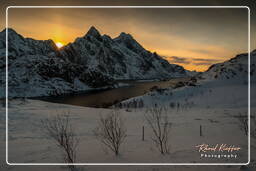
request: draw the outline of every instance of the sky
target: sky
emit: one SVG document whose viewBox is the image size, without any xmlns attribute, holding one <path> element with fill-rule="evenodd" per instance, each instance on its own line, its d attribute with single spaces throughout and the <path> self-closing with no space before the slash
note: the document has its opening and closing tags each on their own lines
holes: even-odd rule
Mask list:
<svg viewBox="0 0 256 171">
<path fill-rule="evenodd" d="M 58 42 L 65 44 L 72 42 L 78 37 L 85 35 L 89 28 L 93 26 L 99 30 L 101 34 L 107 34 L 113 38 L 118 36 L 122 31 L 130 34 L 146 49 L 153 52 L 156 52 L 171 63 L 178 64 L 189 70 L 203 71 L 207 70 L 210 65 L 227 60 L 233 57 L 237 54 L 247 52 L 248 46 L 248 8 L 224 9 L 176 9 L 172 8 L 168 9 L 161 9 L 157 8 L 151 9 L 128 9 L 126 8 L 118 9 L 47 9 L 10 8 L 8 11 L 8 26 L 12 28 L 25 37 L 29 37 L 42 40 L 51 39 L 57 43 Z M 4 29 L 4 23 L 0 23 L 0 27 Z M 116 5 L 134 5 L 133 4 L 118 4 Z M 53 4 L 43 4 L 47 6 Z M 254 43 L 252 43 L 252 48 L 254 47 Z"/>
</svg>

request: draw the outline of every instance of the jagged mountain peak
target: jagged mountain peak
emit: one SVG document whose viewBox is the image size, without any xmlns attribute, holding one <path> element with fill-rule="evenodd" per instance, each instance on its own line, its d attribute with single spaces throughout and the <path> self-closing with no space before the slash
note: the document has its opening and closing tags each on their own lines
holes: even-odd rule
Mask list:
<svg viewBox="0 0 256 171">
<path fill-rule="evenodd" d="M 4 54 L 1 50 L 1 49 L 6 47 L 6 32 L 8 29 L 8 49 L 10 58 L 14 59 L 18 58 L 27 57 L 30 55 L 48 55 L 52 54 L 55 55 L 55 53 L 58 49 L 55 44 L 53 40 L 49 39 L 47 40 L 36 40 L 32 38 L 28 38 L 24 37 L 11 28 L 7 28 L 0 32 L 0 56 L 3 56 Z"/>
<path fill-rule="evenodd" d="M 123 32 L 121 32 L 119 36 L 116 38 L 123 39 L 128 39 L 132 40 L 133 38 L 131 34 Z"/>
<path fill-rule="evenodd" d="M 57 48 L 53 40 L 52 39 L 44 40 L 36 40 L 32 38 L 26 38 L 22 36 L 22 35 L 18 33 L 12 28 L 8 28 L 8 36 L 12 41 L 16 38 L 14 37 L 21 38 L 23 40 L 25 40 L 29 42 L 33 42 L 37 43 L 41 42 L 39 43 L 44 43 L 48 44 Z M 4 29 L 0 32 L 0 34 L 5 36 L 7 28 Z"/>
<path fill-rule="evenodd" d="M 143 45 L 141 45 L 135 40 L 131 34 L 123 32 L 121 32 L 119 36 L 114 39 L 114 41 L 120 44 L 123 44 L 124 45 L 129 49 L 137 53 L 147 51 L 141 46 Z"/>
<path fill-rule="evenodd" d="M 85 36 L 101 37 L 99 36 L 101 36 L 100 32 L 93 26 L 92 25 L 88 31 Z"/>
<path fill-rule="evenodd" d="M 123 32 L 121 32 L 118 37 L 117 37 L 113 39 L 117 42 L 120 42 L 127 43 L 127 42 L 139 44 L 133 37 L 131 34 Z"/>
<path fill-rule="evenodd" d="M 6 34 L 6 30 L 8 30 L 8 34 L 9 40 L 12 39 L 22 39 L 20 40 L 24 39 L 24 37 L 16 32 L 14 29 L 10 28 L 7 28 L 3 29 L 0 33 L 0 35 L 1 39 L 5 38 Z"/>
<path fill-rule="evenodd" d="M 93 70 L 106 75 L 111 78 L 116 79 L 159 79 L 182 76 L 186 75 L 184 68 L 171 64 L 155 53 L 152 53 L 143 48 L 131 35 L 124 32 L 121 32 L 119 36 L 113 39 L 107 35 L 101 35 L 96 28 L 92 26 L 84 37 L 78 38 L 72 43 L 66 46 L 60 50 L 60 54 L 63 59 L 69 59 L 71 62 L 84 65 L 88 70 Z"/>
<path fill-rule="evenodd" d="M 6 30 L 8 30 L 8 34 L 18 34 L 14 29 L 10 28 L 6 28 L 4 29 L 0 32 L 5 34 L 6 32 Z"/>
</svg>

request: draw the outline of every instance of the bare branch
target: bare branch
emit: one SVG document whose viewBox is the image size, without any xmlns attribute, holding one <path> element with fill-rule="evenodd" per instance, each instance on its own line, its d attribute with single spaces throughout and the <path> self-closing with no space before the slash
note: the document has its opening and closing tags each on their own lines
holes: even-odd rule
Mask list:
<svg viewBox="0 0 256 171">
<path fill-rule="evenodd" d="M 98 126 L 95 130 L 94 133 L 97 138 L 107 147 L 117 155 L 119 155 L 120 151 L 120 147 L 121 145 L 124 141 L 127 135 L 126 134 L 126 129 L 124 125 L 123 120 L 120 115 L 120 113 L 119 111 L 115 109 L 104 117 L 101 116 Z"/>
<path fill-rule="evenodd" d="M 76 150 L 79 140 L 77 136 L 75 136 L 72 125 L 70 122 L 69 113 L 65 113 L 67 114 L 61 114 L 42 120 L 41 121 L 42 127 L 43 125 L 44 130 L 47 135 L 55 140 L 55 142 L 58 146 L 64 153 L 64 161 L 67 163 L 71 163 L 69 164 L 75 163 L 76 159 Z M 75 171 L 76 167 L 74 165 L 70 165 L 68 166 L 71 171 Z"/>
<path fill-rule="evenodd" d="M 153 135 L 152 139 L 161 154 L 165 154 L 169 153 L 169 136 L 171 125 L 168 118 L 167 111 L 165 108 L 151 108 L 150 110 L 149 108 L 145 116 L 145 117 L 151 129 L 152 129 Z"/>
</svg>

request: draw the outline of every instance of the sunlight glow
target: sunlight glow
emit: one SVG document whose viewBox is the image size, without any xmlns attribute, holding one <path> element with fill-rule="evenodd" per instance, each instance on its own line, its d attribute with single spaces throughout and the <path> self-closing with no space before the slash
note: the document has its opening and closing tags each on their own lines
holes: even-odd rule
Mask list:
<svg viewBox="0 0 256 171">
<path fill-rule="evenodd" d="M 64 46 L 63 45 L 61 42 L 57 42 L 56 45 L 59 49 L 60 48 Z"/>
</svg>

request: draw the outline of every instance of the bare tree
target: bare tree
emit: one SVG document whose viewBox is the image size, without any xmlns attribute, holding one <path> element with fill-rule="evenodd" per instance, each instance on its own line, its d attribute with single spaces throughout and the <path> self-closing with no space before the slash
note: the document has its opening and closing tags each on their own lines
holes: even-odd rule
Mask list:
<svg viewBox="0 0 256 171">
<path fill-rule="evenodd" d="M 76 150 L 79 140 L 79 139 L 74 133 L 72 124 L 70 122 L 69 113 L 66 114 L 61 114 L 42 120 L 41 122 L 46 134 L 50 137 L 54 139 L 57 145 L 61 148 L 64 153 L 64 160 L 65 162 L 71 164 L 67 167 L 72 171 L 73 171 L 77 170 L 74 164 L 76 160 Z"/>
<path fill-rule="evenodd" d="M 107 147 L 112 151 L 114 152 L 116 156 L 120 154 L 120 147 L 123 142 L 124 142 L 127 135 L 126 133 L 126 129 L 124 125 L 124 123 L 119 111 L 116 109 L 114 110 L 112 110 L 111 113 L 107 114 L 105 117 L 101 116 L 97 127 L 94 132 L 95 136 Z"/>
<path fill-rule="evenodd" d="M 167 111 L 165 108 L 160 107 L 158 108 L 149 108 L 145 116 L 146 119 L 153 132 L 153 136 L 152 139 L 155 144 L 157 148 L 160 152 L 161 154 L 165 154 L 169 153 L 169 135 L 171 127 L 171 123 L 170 123 L 168 118 Z"/>
</svg>

